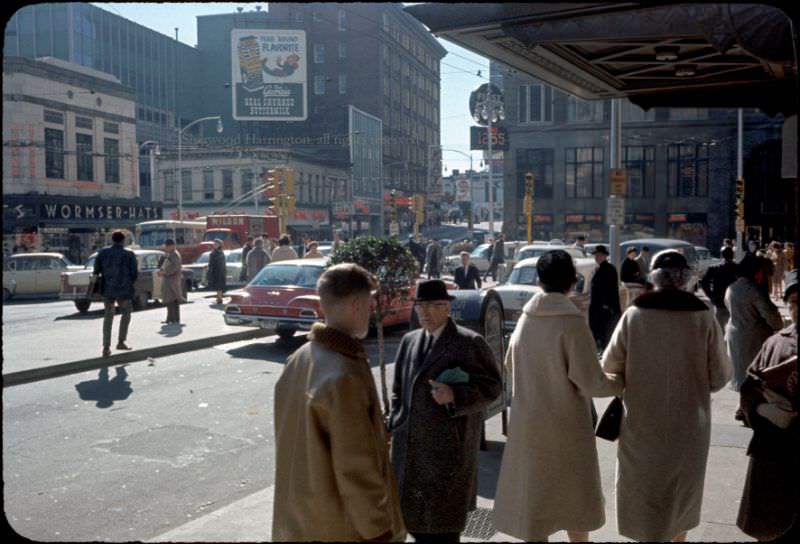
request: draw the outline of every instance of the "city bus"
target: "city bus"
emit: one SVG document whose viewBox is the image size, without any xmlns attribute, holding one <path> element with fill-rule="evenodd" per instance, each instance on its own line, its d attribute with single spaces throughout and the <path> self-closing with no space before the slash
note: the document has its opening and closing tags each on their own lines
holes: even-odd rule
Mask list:
<svg viewBox="0 0 800 544">
<path fill-rule="evenodd" d="M 181 255 L 183 265 L 193 263 L 204 248 L 200 245 L 203 240 L 206 229 L 206 221 L 153 220 L 140 223 L 136 225 L 136 238 L 139 246 L 143 249 L 163 249 L 164 243 L 169 237 L 175 240 L 177 250 Z"/>
</svg>

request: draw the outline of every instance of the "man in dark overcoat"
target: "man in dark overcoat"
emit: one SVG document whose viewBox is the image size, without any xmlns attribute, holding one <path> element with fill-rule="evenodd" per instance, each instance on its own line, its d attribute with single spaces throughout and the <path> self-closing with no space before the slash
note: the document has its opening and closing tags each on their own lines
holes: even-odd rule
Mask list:
<svg viewBox="0 0 800 544">
<path fill-rule="evenodd" d="M 208 286 L 212 291 L 216 291 L 216 303 L 219 304 L 223 303 L 222 297 L 226 287 L 226 257 L 224 253 L 222 239 L 214 239 L 214 247 L 209 256 L 207 275 L 207 282 Z"/>
<path fill-rule="evenodd" d="M 115 304 L 119 306 L 122 314 L 118 336 L 117 350 L 131 350 L 125 343 L 131 316 L 131 306 L 135 291 L 134 284 L 138 276 L 138 268 L 135 254 L 131 250 L 124 248 L 125 236 L 122 231 L 115 231 L 112 235 L 112 245 L 100 250 L 94 262 L 93 274 L 100 278 L 96 281 L 101 281 L 101 291 L 105 310 L 103 324 L 103 358 L 111 355 L 110 347 L 112 327 L 115 310 Z"/>
<path fill-rule="evenodd" d="M 486 341 L 477 333 L 456 325 L 449 315 L 451 297 L 441 279 L 420 283 L 415 301 L 421 328 L 406 334 L 401 341 L 395 362 L 390 429 L 392 433 L 392 461 L 396 475 L 404 520 L 407 528 L 418 542 L 458 542 L 460 533 L 464 529 L 468 512 L 476 508 L 478 458 L 484 410 L 502 392 L 500 370 Z M 443 377 L 442 373 L 449 369 L 450 378 Z"/>
<path fill-rule="evenodd" d="M 610 338 L 616 324 L 621 314 L 619 295 L 619 282 L 616 268 L 608 260 L 609 252 L 605 245 L 596 245 L 593 254 L 598 267 L 591 280 L 589 312 L 589 325 L 599 350 L 604 350 Z"/>
</svg>

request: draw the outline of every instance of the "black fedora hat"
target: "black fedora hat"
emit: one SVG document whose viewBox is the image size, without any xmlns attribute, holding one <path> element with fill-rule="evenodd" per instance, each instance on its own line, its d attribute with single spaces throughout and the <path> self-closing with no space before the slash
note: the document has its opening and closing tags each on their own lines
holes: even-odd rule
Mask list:
<svg viewBox="0 0 800 544">
<path fill-rule="evenodd" d="M 417 296 L 413 299 L 415 302 L 426 301 L 448 300 L 448 301 L 456 299 L 455 297 L 447 293 L 446 284 L 441 280 L 429 280 L 419 283 L 417 291 Z"/>
<path fill-rule="evenodd" d="M 598 253 L 606 255 L 609 255 L 609 252 L 605 245 L 600 244 L 600 245 L 595 246 L 595 247 L 591 253 L 593 255 Z"/>
</svg>

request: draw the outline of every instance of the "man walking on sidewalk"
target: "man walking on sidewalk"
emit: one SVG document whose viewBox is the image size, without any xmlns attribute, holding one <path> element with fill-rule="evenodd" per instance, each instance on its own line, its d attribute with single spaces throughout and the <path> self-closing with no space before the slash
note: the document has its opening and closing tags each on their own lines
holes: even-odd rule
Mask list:
<svg viewBox="0 0 800 544">
<path fill-rule="evenodd" d="M 598 267 L 591 280 L 590 299 L 588 314 L 590 328 L 597 344 L 599 352 L 605 349 L 621 313 L 619 294 L 619 282 L 616 268 L 608 260 L 609 252 L 605 245 L 596 245 L 593 254 Z"/>
<path fill-rule="evenodd" d="M 103 358 L 111 355 L 110 347 L 111 333 L 115 311 L 115 304 L 119 306 L 122 312 L 117 345 L 117 350 L 131 350 L 125 343 L 131 316 L 131 302 L 134 295 L 134 284 L 138 275 L 137 263 L 135 254 L 124 247 L 125 235 L 120 231 L 115 231 L 112 235 L 113 245 L 100 250 L 95 260 L 93 272 L 101 283 L 101 292 L 103 299 L 105 311 L 103 323 Z"/>
<path fill-rule="evenodd" d="M 375 385 L 362 341 L 367 336 L 376 283 L 370 273 L 356 264 L 346 263 L 334 266 L 325 271 L 317 282 L 317 290 L 326 319 L 325 324 L 315 323 L 308 337 L 310 341 L 289 356 L 284 370 L 276 385 L 274 402 L 276 449 L 276 469 L 272 537 L 276 541 L 404 541 L 406 534 L 389 458 L 385 428 Z"/>
<path fill-rule="evenodd" d="M 490 274 L 492 277 L 493 281 L 497 281 L 499 264 L 504 264 L 504 234 L 499 234 L 496 241 L 493 244 L 490 256 L 490 265 L 483 279 L 484 283 Z"/>
<path fill-rule="evenodd" d="M 165 249 L 166 255 L 158 274 L 163 277 L 162 294 L 163 301 L 167 308 L 167 315 L 165 323 L 170 324 L 180 324 L 180 310 L 179 306 L 183 298 L 182 288 L 181 257 L 175 246 L 175 242 L 172 238 L 165 241 Z"/>
</svg>

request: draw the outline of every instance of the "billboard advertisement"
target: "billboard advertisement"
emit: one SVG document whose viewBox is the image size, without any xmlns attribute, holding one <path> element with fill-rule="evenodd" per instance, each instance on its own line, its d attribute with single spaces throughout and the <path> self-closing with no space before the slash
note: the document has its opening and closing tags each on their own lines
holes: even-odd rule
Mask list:
<svg viewBox="0 0 800 544">
<path fill-rule="evenodd" d="M 307 66 L 308 58 L 305 32 L 300 30 L 257 29 L 234 29 L 231 34 L 233 119 L 248 121 L 301 121 L 307 119 Z"/>
</svg>

